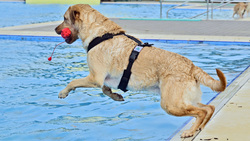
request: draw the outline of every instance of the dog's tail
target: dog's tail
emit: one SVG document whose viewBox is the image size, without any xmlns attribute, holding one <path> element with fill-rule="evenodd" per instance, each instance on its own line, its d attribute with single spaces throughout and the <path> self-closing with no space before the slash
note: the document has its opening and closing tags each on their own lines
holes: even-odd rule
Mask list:
<svg viewBox="0 0 250 141">
<path fill-rule="evenodd" d="M 196 80 L 200 82 L 202 84 L 206 86 L 211 88 L 212 90 L 220 92 L 225 90 L 227 84 L 226 79 L 226 78 L 223 73 L 223 72 L 218 69 L 216 69 L 217 74 L 220 80 L 220 81 L 213 79 L 210 75 L 205 72 L 200 68 L 196 66 L 195 65 L 194 73 L 193 73 Z"/>
</svg>

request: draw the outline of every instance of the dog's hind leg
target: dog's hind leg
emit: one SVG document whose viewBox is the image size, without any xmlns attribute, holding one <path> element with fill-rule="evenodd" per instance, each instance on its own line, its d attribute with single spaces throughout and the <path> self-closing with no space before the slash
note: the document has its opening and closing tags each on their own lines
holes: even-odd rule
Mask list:
<svg viewBox="0 0 250 141">
<path fill-rule="evenodd" d="M 176 77 L 172 77 L 172 78 L 169 77 L 168 79 L 161 83 L 161 107 L 168 113 L 172 115 L 179 116 L 192 116 L 196 118 L 195 122 L 190 129 L 183 132 L 181 136 L 183 138 L 185 138 L 193 136 L 203 122 L 207 115 L 207 110 L 203 108 L 198 107 L 197 102 L 193 103 L 192 99 L 196 99 L 196 96 L 192 94 L 199 90 L 197 88 L 195 80 L 191 81 L 180 80 L 176 80 L 175 81 Z"/>
<path fill-rule="evenodd" d="M 81 79 L 76 79 L 70 82 L 66 87 L 66 88 L 61 91 L 58 96 L 60 98 L 66 98 L 71 90 L 74 90 L 79 87 L 89 87 L 87 88 L 101 87 L 101 85 L 97 83 L 92 75 L 90 75 L 86 77 Z"/>
<path fill-rule="evenodd" d="M 123 97 L 122 96 L 122 95 L 115 93 L 112 92 L 111 88 L 108 87 L 104 85 L 102 88 L 103 93 L 111 98 L 116 101 L 124 101 Z"/>
<path fill-rule="evenodd" d="M 200 125 L 199 130 L 205 129 L 204 128 L 205 126 L 212 116 L 215 110 L 215 107 L 212 105 L 205 105 L 201 103 L 198 103 L 198 106 L 201 108 L 205 109 L 207 112 L 207 114 L 202 124 Z"/>
<path fill-rule="evenodd" d="M 181 137 L 184 138 L 192 137 L 199 128 L 203 122 L 206 117 L 207 113 L 207 111 L 203 108 L 196 107 L 192 105 L 184 106 L 179 106 L 173 105 L 169 106 L 163 105 L 161 102 L 161 107 L 168 113 L 172 115 L 179 116 L 192 116 L 196 118 L 196 120 L 193 125 L 192 125 L 190 129 L 186 130 L 182 133 Z"/>
</svg>

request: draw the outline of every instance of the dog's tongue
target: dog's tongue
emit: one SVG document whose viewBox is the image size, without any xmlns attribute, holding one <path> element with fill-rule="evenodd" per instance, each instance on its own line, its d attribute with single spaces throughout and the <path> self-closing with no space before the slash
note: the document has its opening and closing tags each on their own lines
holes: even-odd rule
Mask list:
<svg viewBox="0 0 250 141">
<path fill-rule="evenodd" d="M 71 32 L 69 28 L 64 28 L 61 33 L 61 35 L 66 41 L 69 40 L 70 36 L 71 36 Z M 48 59 L 48 61 L 51 61 L 52 59 L 53 54 L 57 46 L 65 42 L 60 42 L 62 43 L 57 44 L 54 49 L 51 55 Z"/>
</svg>

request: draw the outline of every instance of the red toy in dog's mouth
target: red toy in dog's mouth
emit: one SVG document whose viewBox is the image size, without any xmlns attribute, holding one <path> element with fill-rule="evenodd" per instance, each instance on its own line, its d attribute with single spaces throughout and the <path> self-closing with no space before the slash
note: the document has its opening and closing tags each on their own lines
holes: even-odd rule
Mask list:
<svg viewBox="0 0 250 141">
<path fill-rule="evenodd" d="M 57 46 L 58 46 L 66 41 L 67 43 L 67 40 L 70 40 L 71 32 L 69 28 L 64 28 L 61 33 L 61 35 L 65 40 L 65 41 L 60 43 L 56 45 L 51 55 L 48 59 L 48 61 L 51 61 L 52 59 L 53 54 Z"/>
<path fill-rule="evenodd" d="M 69 28 L 64 28 L 61 33 L 61 35 L 64 39 L 68 39 L 71 35 L 71 32 Z"/>
</svg>

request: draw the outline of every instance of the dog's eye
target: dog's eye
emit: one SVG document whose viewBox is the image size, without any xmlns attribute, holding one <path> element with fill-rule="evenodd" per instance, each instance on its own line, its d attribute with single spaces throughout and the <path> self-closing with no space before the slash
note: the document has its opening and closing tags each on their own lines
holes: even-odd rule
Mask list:
<svg viewBox="0 0 250 141">
<path fill-rule="evenodd" d="M 64 21 L 68 20 L 66 19 L 68 18 L 64 17 Z"/>
</svg>

